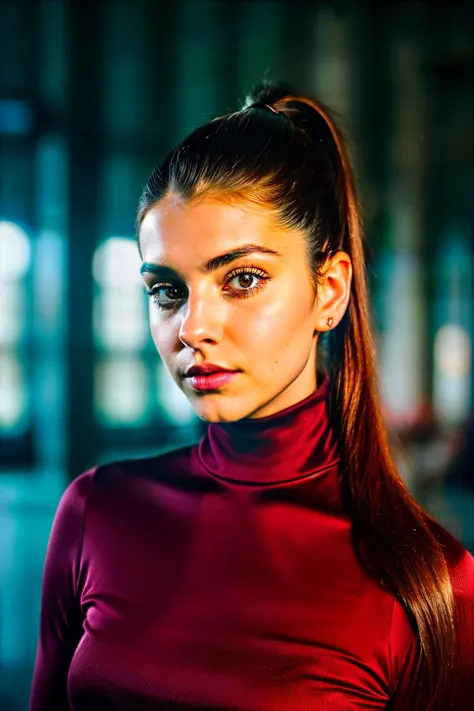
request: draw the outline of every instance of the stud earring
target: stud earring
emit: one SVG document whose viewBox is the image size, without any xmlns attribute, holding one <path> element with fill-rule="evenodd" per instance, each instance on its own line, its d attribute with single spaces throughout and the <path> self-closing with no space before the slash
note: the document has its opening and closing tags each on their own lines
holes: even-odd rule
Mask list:
<svg viewBox="0 0 474 711">
<path fill-rule="evenodd" d="M 329 317 L 326 322 L 329 327 L 332 327 L 333 321 L 333 317 Z"/>
</svg>

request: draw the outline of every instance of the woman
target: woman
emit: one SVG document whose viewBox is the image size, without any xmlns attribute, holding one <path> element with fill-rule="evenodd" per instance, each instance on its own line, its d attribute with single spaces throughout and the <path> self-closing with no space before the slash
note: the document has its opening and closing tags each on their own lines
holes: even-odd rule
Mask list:
<svg viewBox="0 0 474 711">
<path fill-rule="evenodd" d="M 64 492 L 55 518 L 45 562 L 40 636 L 29 711 L 199 709 L 267 710 L 466 709 L 473 692 L 474 561 L 466 550 L 417 506 L 398 474 L 388 449 L 376 387 L 376 367 L 369 324 L 362 238 L 353 178 L 341 133 L 320 104 L 279 85 L 259 86 L 243 108 L 200 127 L 171 152 L 151 176 L 139 203 L 138 230 L 143 280 L 151 298 L 149 323 L 162 361 L 209 429 L 199 443 L 159 456 L 96 467 L 75 479 Z"/>
</svg>

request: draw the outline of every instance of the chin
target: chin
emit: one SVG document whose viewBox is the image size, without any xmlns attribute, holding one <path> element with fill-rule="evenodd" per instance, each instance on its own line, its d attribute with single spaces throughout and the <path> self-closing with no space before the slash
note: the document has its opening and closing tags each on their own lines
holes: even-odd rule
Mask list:
<svg viewBox="0 0 474 711">
<path fill-rule="evenodd" d="M 221 413 L 219 414 L 214 413 L 210 414 L 196 410 L 196 413 L 199 418 L 205 422 L 210 423 L 232 422 L 242 418 L 239 417 L 231 416 L 227 416 Z"/>
<path fill-rule="evenodd" d="M 223 402 L 219 407 L 207 407 L 202 401 L 195 404 L 191 402 L 197 416 L 202 420 L 209 423 L 232 422 L 239 420 L 247 416 L 247 411 L 238 412 L 235 408 L 230 407 L 226 407 Z"/>
</svg>

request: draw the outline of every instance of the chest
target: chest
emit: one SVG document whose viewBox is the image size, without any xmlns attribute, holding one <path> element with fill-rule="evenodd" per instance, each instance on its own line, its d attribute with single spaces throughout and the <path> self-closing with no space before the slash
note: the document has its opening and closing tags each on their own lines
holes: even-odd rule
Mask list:
<svg viewBox="0 0 474 711">
<path fill-rule="evenodd" d="M 108 690 L 100 709 L 126 708 L 122 700 L 132 693 L 142 709 L 200 708 L 266 710 L 327 708 L 333 711 L 385 707 L 388 697 L 388 640 L 392 602 L 368 580 L 359 567 L 352 550 L 349 529 L 339 520 L 322 520 L 308 512 L 296 512 L 285 506 L 271 506 L 257 513 L 243 504 L 230 507 L 226 501 L 209 502 L 198 510 L 180 508 L 159 518 L 124 516 L 110 522 L 106 539 L 86 542 L 82 595 L 85 631 L 71 665 L 69 680 L 71 698 L 88 698 L 89 708 L 94 708 L 94 697 Z M 73 711 L 87 707 L 75 704 Z"/>
</svg>

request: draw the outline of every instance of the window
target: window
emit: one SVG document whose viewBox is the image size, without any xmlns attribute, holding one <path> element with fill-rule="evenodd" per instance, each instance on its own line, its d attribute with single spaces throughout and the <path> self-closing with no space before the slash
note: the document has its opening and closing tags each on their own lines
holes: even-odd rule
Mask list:
<svg viewBox="0 0 474 711">
<path fill-rule="evenodd" d="M 455 426 L 464 422 L 469 415 L 472 407 L 471 397 L 472 391 L 472 338 L 474 259 L 468 225 L 454 221 L 446 226 L 442 243 L 437 259 L 435 278 L 437 289 L 437 297 L 434 303 L 435 326 L 434 345 L 433 396 L 435 410 L 438 416 L 446 425 Z"/>
<path fill-rule="evenodd" d="M 139 271 L 140 261 L 138 250 L 134 240 L 113 236 L 98 247 L 93 258 L 93 273 L 96 286 L 93 308 L 93 323 L 94 339 L 99 355 L 95 370 L 95 407 L 97 416 L 103 425 L 113 427 L 142 425 L 150 419 L 151 411 L 149 374 L 144 362 L 143 352 L 148 340 L 145 294 Z"/>
<path fill-rule="evenodd" d="M 31 262 L 31 248 L 30 239 L 20 226 L 8 221 L 0 221 L 0 435 L 5 436 L 17 436 L 25 433 L 29 424 L 27 361 L 26 353 L 28 324 L 28 288 L 27 283 Z"/>
</svg>

